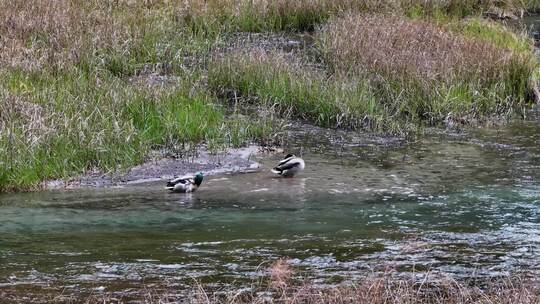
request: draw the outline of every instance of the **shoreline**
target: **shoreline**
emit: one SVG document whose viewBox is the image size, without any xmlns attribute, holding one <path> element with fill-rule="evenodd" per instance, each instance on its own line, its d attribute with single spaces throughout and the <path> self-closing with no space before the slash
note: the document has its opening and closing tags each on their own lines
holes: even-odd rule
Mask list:
<svg viewBox="0 0 540 304">
<path fill-rule="evenodd" d="M 175 177 L 203 172 L 205 176 L 229 173 L 250 173 L 262 170 L 262 165 L 251 159 L 252 156 L 263 153 L 263 147 L 258 145 L 250 145 L 242 148 L 230 148 L 223 152 L 216 153 L 212 153 L 207 150 L 199 151 L 197 157 L 179 158 L 174 158 L 166 157 L 148 161 L 124 171 L 118 171 L 109 173 L 93 172 L 70 179 L 66 181 L 62 180 L 54 180 L 44 181 L 39 189 L 44 190 L 122 187 L 150 182 L 166 181 Z"/>
<path fill-rule="evenodd" d="M 185 302 L 202 304 L 219 303 L 241 304 L 250 303 L 336 303 L 489 303 L 537 303 L 540 298 L 540 283 L 534 278 L 525 278 L 518 275 L 503 276 L 480 281 L 456 280 L 447 274 L 436 279 L 430 278 L 430 272 L 419 275 L 413 273 L 396 278 L 391 269 L 381 273 L 367 273 L 364 278 L 332 284 L 321 284 L 312 279 L 301 278 L 303 272 L 285 259 L 279 259 L 260 269 L 261 279 L 255 280 L 247 287 L 231 287 L 217 286 L 196 280 L 191 284 L 180 286 L 170 286 L 158 283 L 143 283 L 140 287 L 131 289 L 128 293 L 108 290 L 102 285 L 93 288 L 93 292 L 72 293 L 49 286 L 36 288 L 23 297 L 19 296 L 18 288 L 0 288 L 0 296 L 11 301 L 31 303 L 76 303 L 80 302 L 91 303 L 172 303 Z"/>
</svg>

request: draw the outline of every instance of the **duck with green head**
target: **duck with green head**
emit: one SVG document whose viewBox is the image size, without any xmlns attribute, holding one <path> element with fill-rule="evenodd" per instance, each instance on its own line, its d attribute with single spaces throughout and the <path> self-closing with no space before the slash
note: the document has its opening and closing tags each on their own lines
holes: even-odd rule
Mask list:
<svg viewBox="0 0 540 304">
<path fill-rule="evenodd" d="M 184 193 L 188 193 L 196 191 L 202 183 L 203 179 L 203 173 L 199 172 L 194 176 L 188 175 L 190 176 L 184 176 L 173 179 L 167 182 L 166 190 L 167 189 L 173 192 Z"/>
</svg>

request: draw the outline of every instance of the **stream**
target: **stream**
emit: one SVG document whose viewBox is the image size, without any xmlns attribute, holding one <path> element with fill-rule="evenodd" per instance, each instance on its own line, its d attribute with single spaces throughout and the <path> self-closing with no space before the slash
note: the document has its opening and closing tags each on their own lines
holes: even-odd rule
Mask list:
<svg viewBox="0 0 540 304">
<path fill-rule="evenodd" d="M 332 284 L 360 279 L 373 272 L 392 272 L 396 275 L 438 275 L 461 279 L 517 275 L 534 278 L 540 274 L 540 112 L 534 109 L 527 118 L 499 127 L 474 129 L 461 132 L 430 130 L 416 141 L 403 141 L 331 130 L 315 129 L 290 132 L 288 151 L 301 152 L 307 169 L 294 179 L 273 178 L 269 170 L 281 155 L 261 154 L 257 160 L 265 167 L 258 173 L 208 175 L 198 192 L 191 194 L 173 194 L 165 192 L 163 183 L 148 183 L 123 187 L 6 194 L 0 196 L 0 291 L 25 294 L 59 292 L 73 294 L 103 292 L 135 294 L 144 286 L 163 285 L 181 290 L 190 288 L 195 281 L 217 288 L 244 286 L 265 275 L 264 268 L 279 258 L 285 258 L 305 276 L 320 284 Z"/>
</svg>

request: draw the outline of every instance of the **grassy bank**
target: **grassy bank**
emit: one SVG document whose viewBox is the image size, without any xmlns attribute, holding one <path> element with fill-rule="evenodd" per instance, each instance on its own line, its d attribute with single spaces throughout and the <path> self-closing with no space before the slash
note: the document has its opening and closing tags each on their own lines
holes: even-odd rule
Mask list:
<svg viewBox="0 0 540 304">
<path fill-rule="evenodd" d="M 4 169 L 0 172 L 0 191 L 31 188 L 43 180 L 55 178 L 65 178 L 88 171 L 122 169 L 141 163 L 151 149 L 165 149 L 182 152 L 189 146 L 194 149 L 193 144 L 204 142 L 211 147 L 218 148 L 241 145 L 245 140 L 264 138 L 272 129 L 263 121 L 257 124 L 247 120 L 227 117 L 224 109 L 215 99 L 181 79 L 175 79 L 176 84 L 165 89 L 141 87 L 110 75 L 105 77 L 81 72 L 72 72 L 57 76 L 32 75 L 20 72 L 5 75 L 8 87 L 0 91 L 2 100 L 0 121 L 2 129 L 0 144 L 0 163 Z"/>
<path fill-rule="evenodd" d="M 249 118 L 226 115 L 227 109 L 200 84 L 203 76 L 197 59 L 204 57 L 213 41 L 195 35 L 178 23 L 173 13 L 164 6 L 148 7 L 121 3 L 117 6 L 100 1 L 15 1 L 2 2 L 0 12 L 3 18 L 0 28 L 3 46 L 0 53 L 1 75 L 4 80 L 0 85 L 0 192 L 36 188 L 42 180 L 70 177 L 90 171 L 108 171 L 130 167 L 144 161 L 152 149 L 176 151 L 180 154 L 203 143 L 211 149 L 221 149 L 254 140 L 265 140 L 273 131 L 271 122 L 263 117 Z M 195 61 L 190 67 L 189 59 Z"/>
<path fill-rule="evenodd" d="M 306 120 L 325 127 L 346 127 L 371 126 L 375 131 L 383 122 L 383 117 L 378 117 L 385 114 L 368 84 L 348 82 L 345 78 L 327 78 L 323 72 L 307 68 L 302 62 L 289 58 L 284 53 L 269 53 L 255 50 L 247 53 L 241 52 L 234 53 L 212 64 L 209 70 L 209 86 L 222 95 L 226 95 L 228 91 L 236 92 L 245 99 L 247 103 L 255 103 L 259 106 L 275 108 L 283 116 Z"/>
<path fill-rule="evenodd" d="M 440 26 L 436 26 L 424 21 L 412 21 L 402 18 L 374 16 L 352 15 L 331 21 L 323 32 L 320 38 L 325 59 L 332 71 L 337 74 L 366 79 L 376 88 L 380 103 L 385 104 L 389 113 L 395 118 L 411 120 L 415 122 L 426 121 L 432 124 L 440 123 L 450 115 L 454 118 L 469 120 L 489 116 L 505 114 L 513 104 L 525 102 L 527 95 L 527 81 L 536 67 L 536 60 L 530 56 L 512 48 L 511 39 L 504 39 L 510 46 L 498 44 L 479 34 L 475 37 L 470 30 L 464 35 Z M 468 22 L 463 28 L 468 29 L 472 23 Z"/>
<path fill-rule="evenodd" d="M 532 55 L 531 42 L 519 33 L 478 17 L 493 6 L 515 11 L 536 6 L 535 1 L 404 1 L 400 0 L 374 1 L 327 0 L 289 1 L 214 0 L 210 1 L 112 1 L 52 0 L 29 1 L 17 0 L 0 2 L 0 75 L 4 80 L 0 85 L 0 191 L 35 189 L 43 180 L 70 177 L 90 171 L 110 171 L 129 167 L 145 161 L 152 150 L 168 150 L 180 154 L 199 145 L 219 149 L 252 141 L 268 143 L 283 119 L 303 119 L 322 126 L 396 133 L 405 133 L 422 124 L 437 124 L 450 121 L 469 122 L 508 114 L 513 106 L 528 101 L 527 81 L 537 64 Z M 231 51 L 228 44 L 238 31 L 263 32 L 286 36 L 290 32 L 307 32 L 315 42 L 293 52 L 244 48 Z"/>
<path fill-rule="evenodd" d="M 278 104 L 282 113 L 287 113 L 295 117 L 309 120 L 324 127 L 344 127 L 395 133 L 409 132 L 408 126 L 415 126 L 425 123 L 436 125 L 446 121 L 475 122 L 487 117 L 504 116 L 512 110 L 513 105 L 526 102 L 529 91 L 527 82 L 536 67 L 536 60 L 530 53 L 530 41 L 489 22 L 473 19 L 455 24 L 436 25 L 429 22 L 402 17 L 379 15 L 349 14 L 332 20 L 317 33 L 318 51 L 324 63 L 316 65 L 308 59 L 298 60 L 289 54 L 256 50 L 251 52 L 237 52 L 215 61 L 209 69 L 209 85 L 222 94 L 232 90 L 266 106 Z"/>
</svg>

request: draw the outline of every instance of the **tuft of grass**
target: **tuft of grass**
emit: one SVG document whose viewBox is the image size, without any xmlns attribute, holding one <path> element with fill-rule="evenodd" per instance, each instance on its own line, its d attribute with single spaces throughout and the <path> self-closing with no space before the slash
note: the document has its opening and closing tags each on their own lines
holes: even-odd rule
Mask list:
<svg viewBox="0 0 540 304">
<path fill-rule="evenodd" d="M 197 33 L 214 34 L 223 31 L 233 32 L 238 31 L 256 32 L 269 31 L 313 31 L 316 25 L 325 21 L 333 14 L 352 7 L 354 2 L 350 0 L 343 0 L 331 1 L 323 0 L 293 1 L 289 0 L 279 1 L 273 1 L 261 0 L 257 1 L 243 0 L 214 0 L 202 2 L 196 1 L 187 1 L 187 5 L 178 10 L 178 14 L 188 27 Z"/>
<path fill-rule="evenodd" d="M 526 34 L 517 34 L 498 23 L 489 20 L 478 18 L 468 18 L 450 25 L 451 29 L 472 39 L 484 41 L 490 43 L 496 47 L 510 50 L 514 52 L 523 53 L 530 53 L 533 47 L 533 40 Z"/>
<path fill-rule="evenodd" d="M 210 65 L 208 80 L 210 86 L 219 94 L 224 95 L 231 91 L 246 97 L 249 102 L 256 103 L 258 107 L 271 108 L 276 108 L 278 112 L 284 115 L 310 121 L 324 127 L 342 127 L 375 129 L 379 127 L 382 111 L 368 86 L 361 82 L 350 82 L 345 79 L 326 78 L 320 71 L 306 69 L 301 62 L 295 61 L 281 53 L 268 53 L 258 50 L 251 52 L 238 52 L 217 60 Z"/>
<path fill-rule="evenodd" d="M 537 64 L 530 52 L 526 53 L 504 48 L 482 39 L 469 39 L 462 35 L 424 21 L 407 19 L 399 17 L 357 15 L 351 14 L 341 18 L 333 19 L 324 29 L 319 36 L 320 44 L 327 62 L 335 74 L 366 79 L 377 89 L 376 93 L 380 102 L 385 104 L 395 117 L 414 121 L 423 120 L 433 124 L 440 123 L 450 116 L 467 121 L 495 115 L 503 115 L 512 109 L 512 105 L 527 101 L 527 81 L 531 76 Z"/>
</svg>

